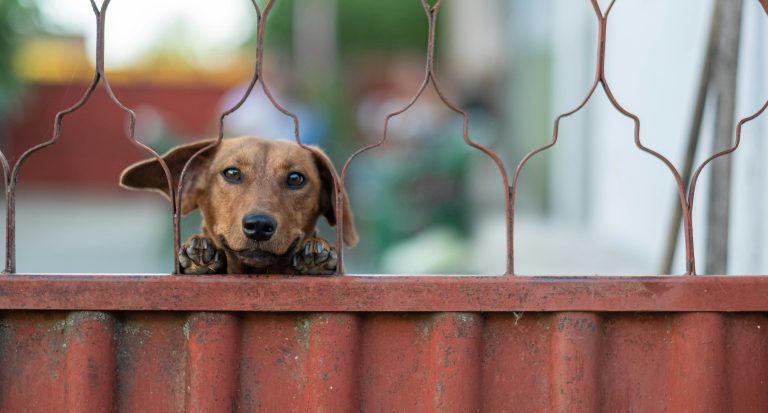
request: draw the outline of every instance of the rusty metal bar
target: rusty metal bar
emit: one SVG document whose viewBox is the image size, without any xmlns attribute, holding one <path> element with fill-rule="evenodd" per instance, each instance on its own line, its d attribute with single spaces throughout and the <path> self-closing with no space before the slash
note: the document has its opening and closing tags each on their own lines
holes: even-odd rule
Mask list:
<svg viewBox="0 0 768 413">
<path fill-rule="evenodd" d="M 693 202 L 697 182 L 702 172 L 708 164 L 719 157 L 733 153 L 740 146 L 743 126 L 765 113 L 768 108 L 768 99 L 761 108 L 756 112 L 740 120 L 737 125 L 736 130 L 736 135 L 734 144 L 730 147 L 719 152 L 718 152 L 707 159 L 698 167 L 693 176 L 689 192 L 689 199 Z"/>
<path fill-rule="evenodd" d="M 150 154 L 160 165 L 168 183 L 168 193 L 171 200 L 171 213 L 176 216 L 176 204 L 174 201 L 174 193 L 172 189 L 172 174 L 168 165 L 156 151 L 139 141 L 135 135 L 135 129 L 136 117 L 135 112 L 123 104 L 116 96 L 110 84 L 107 76 L 105 72 L 104 55 L 106 23 L 106 13 L 111 0 L 104 0 L 101 8 L 101 12 L 97 15 L 98 22 L 97 35 L 97 71 L 103 79 L 104 88 L 111 100 L 121 109 L 129 115 L 128 138 L 134 146 Z M 174 232 L 174 240 L 176 245 L 178 244 L 177 233 Z M 178 250 L 174 249 L 174 256 L 178 255 Z M 91 2 L 96 10 L 95 3 Z"/>
<path fill-rule="evenodd" d="M 150 148 L 138 141 L 134 136 L 135 124 L 135 114 L 118 100 L 109 85 L 104 68 L 104 55 L 105 43 L 104 36 L 106 24 L 106 12 L 111 0 L 104 0 L 100 9 L 94 0 L 89 0 L 97 22 L 96 68 L 92 81 L 79 101 L 72 106 L 58 113 L 54 121 L 54 130 L 52 138 L 27 150 L 21 155 L 8 174 L 9 166 L 7 160 L 4 155 L 0 155 L 6 176 L 6 212 L 7 216 L 6 229 L 6 260 L 5 273 L 16 273 L 15 248 L 15 235 L 16 227 L 15 223 L 16 191 L 21 168 L 31 155 L 56 143 L 60 137 L 62 120 L 68 115 L 78 110 L 84 106 L 93 94 L 99 83 L 103 79 L 105 89 L 115 104 L 130 115 L 129 138 L 134 145 L 148 152 L 158 160 L 163 168 L 170 183 L 170 172 L 160 156 Z"/>
<path fill-rule="evenodd" d="M 277 102 L 264 79 L 263 71 L 264 49 L 264 36 L 269 14 L 277 0 L 269 0 L 262 10 L 255 0 L 251 0 L 257 16 L 256 55 L 254 73 L 245 93 L 235 105 L 221 114 L 218 124 L 218 134 L 215 141 L 199 150 L 189 158 L 181 170 L 175 194 L 175 204 L 173 220 L 174 242 L 174 274 L 180 274 L 180 264 L 178 260 L 178 254 L 180 246 L 180 227 L 182 195 L 184 190 L 184 179 L 191 164 L 202 154 L 219 146 L 224 138 L 224 122 L 225 118 L 239 109 L 249 97 L 257 83 L 260 83 L 263 92 L 270 102 L 279 112 L 292 119 L 294 126 L 294 138 L 297 144 L 307 148 L 301 141 L 298 117 Z M 338 192 L 338 182 L 334 176 L 334 185 Z M 341 238 L 337 235 L 337 249 Z M 329 170 L 333 170 L 332 164 L 330 166 Z"/>
<path fill-rule="evenodd" d="M 712 13 L 707 48 L 703 63 L 697 90 L 697 95 L 692 116 L 681 173 L 684 182 L 690 183 L 694 168 L 695 157 L 701 135 L 707 99 L 709 93 L 712 77 L 714 60 L 717 49 L 717 37 L 719 24 L 718 13 Z M 672 209 L 672 217 L 669 224 L 665 246 L 664 255 L 662 259 L 661 274 L 671 274 L 674 258 L 678 245 L 678 235 L 683 217 L 680 209 L 675 205 Z"/>
<path fill-rule="evenodd" d="M 701 172 L 712 160 L 732 152 L 738 147 L 742 125 L 759 116 L 765 111 L 765 105 L 760 111 L 740 121 L 737 126 L 737 137 L 735 145 L 725 150 L 718 152 L 703 162 L 694 173 L 686 190 L 685 183 L 689 181 L 683 178 L 669 159 L 657 152 L 643 145 L 640 139 L 640 122 L 639 118 L 622 107 L 614 97 L 606 80 L 604 67 L 605 61 L 605 48 L 608 17 L 612 8 L 616 4 L 616 0 L 612 1 L 603 13 L 597 0 L 590 0 L 599 23 L 598 52 L 598 60 L 594 82 L 583 101 L 573 110 L 557 117 L 554 126 L 553 138 L 550 143 L 527 154 L 518 165 L 513 179 L 512 196 L 512 214 L 514 218 L 514 212 L 516 192 L 519 175 L 526 162 L 532 157 L 539 153 L 552 147 L 557 142 L 560 121 L 564 118 L 572 115 L 582 109 L 591 98 L 599 84 L 602 86 L 610 102 L 621 114 L 632 119 L 635 125 L 635 143 L 638 148 L 662 161 L 668 168 L 675 178 L 683 222 L 685 245 L 685 251 L 686 275 L 696 275 L 696 268 L 692 214 L 696 184 Z M 735 79 L 722 89 L 735 93 Z M 708 268 L 709 273 L 724 273 L 724 269 L 719 267 L 719 271 L 713 271 Z M 734 48 L 729 44 L 719 45 L 718 49 L 725 47 Z M 713 190 L 713 196 L 721 196 L 720 192 Z M 719 125 L 730 124 L 724 119 Z M 722 71 L 715 68 L 715 76 Z M 762 1 L 763 5 L 768 13 L 766 2 Z"/>
<path fill-rule="evenodd" d="M 516 194 L 519 176 L 526 163 L 534 156 L 554 146 L 557 142 L 559 134 L 559 125 L 561 120 L 578 112 L 584 107 L 591 98 L 600 84 L 611 103 L 618 112 L 632 120 L 634 124 L 634 142 L 639 149 L 655 157 L 664 163 L 672 174 L 677 185 L 679 200 L 685 227 L 686 249 L 686 274 L 695 275 L 695 262 L 692 237 L 690 213 L 685 196 L 685 187 L 679 172 L 669 159 L 657 152 L 645 146 L 640 140 L 640 119 L 634 114 L 625 109 L 614 96 L 608 84 L 605 73 L 605 68 L 607 32 L 607 26 L 610 13 L 616 3 L 616 0 L 611 1 L 604 13 L 597 0 L 590 0 L 599 26 L 597 62 L 594 81 L 586 96 L 576 108 L 558 116 L 555 120 L 552 140 L 546 145 L 532 151 L 523 158 L 518 165 L 514 175 L 511 193 L 512 219 L 511 225 L 514 229 L 514 218 Z"/>
<path fill-rule="evenodd" d="M 768 276 L 637 277 L 604 276 L 564 277 L 433 276 L 263 277 L 230 275 L 194 276 L 122 275 L 20 275 L 0 275 L 0 309 L 19 310 L 229 311 L 286 312 L 324 311 L 357 312 L 431 312 L 454 311 L 489 312 L 571 311 L 614 312 L 662 312 L 721 311 L 768 312 Z"/>
<path fill-rule="evenodd" d="M 730 66 L 726 73 L 721 74 L 718 87 L 721 93 L 735 94 L 736 79 L 732 77 L 736 74 L 735 70 L 737 62 L 738 50 L 739 31 L 734 25 L 740 27 L 741 13 L 741 1 L 739 0 L 739 6 L 729 3 L 721 5 L 725 14 L 724 18 L 732 20 L 728 23 L 730 27 L 728 34 L 721 36 L 719 48 L 726 47 L 736 48 L 736 50 L 724 51 L 725 55 L 721 57 L 720 67 Z M 763 106 L 753 114 L 741 119 L 736 125 L 735 138 L 733 145 L 714 154 L 701 163 L 694 173 L 689 189 L 688 197 L 691 210 L 693 206 L 696 187 L 699 178 L 704 169 L 714 160 L 734 152 L 740 145 L 743 126 L 763 114 L 768 108 L 768 99 Z M 731 132 L 725 131 L 726 117 L 732 118 L 735 105 L 732 96 L 726 96 L 722 106 L 718 108 L 719 116 L 724 119 L 719 121 L 716 129 L 716 142 L 722 143 L 717 140 L 717 136 L 725 142 Z M 724 237 L 727 241 L 727 215 L 720 224 L 725 226 L 718 229 L 724 233 L 713 233 L 713 228 L 709 228 L 711 236 Z M 725 272 L 722 245 L 717 252 L 723 272 Z M 768 16 L 768 1 L 762 0 L 761 2 Z M 730 174 L 726 172 L 720 179 L 729 179 Z M 727 90 L 726 84 L 731 84 L 734 90 Z M 729 185 L 725 185 L 723 191 L 729 191 Z M 709 253 L 714 251 L 708 251 L 708 265 L 710 262 Z M 713 186 L 712 191 L 719 190 Z M 717 172 L 713 170 L 713 178 Z M 716 195 L 723 196 L 720 192 Z M 727 243 L 725 246 L 727 254 Z M 730 7 L 734 7 L 733 11 Z"/>
<path fill-rule="evenodd" d="M 491 150 L 473 140 L 469 134 L 469 116 L 467 112 L 460 108 L 447 97 L 440 87 L 435 68 L 434 61 L 436 21 L 443 0 L 438 0 L 433 4 L 425 0 L 420 0 L 428 21 L 428 33 L 426 67 L 423 81 L 410 101 L 402 108 L 387 115 L 385 119 L 383 133 L 380 139 L 376 142 L 363 147 L 355 151 L 346 161 L 341 171 L 340 186 L 344 189 L 349 166 L 354 159 L 363 153 L 381 146 L 388 139 L 388 127 L 391 119 L 400 115 L 409 110 L 419 100 L 430 83 L 444 105 L 452 111 L 462 116 L 463 120 L 463 139 L 467 145 L 480 151 L 492 159 L 498 168 L 503 180 L 505 195 L 505 205 L 507 228 L 507 275 L 513 275 L 512 258 L 512 230 L 509 224 L 512 220 L 512 211 L 510 207 L 510 189 L 508 175 L 501 159 Z M 343 232 L 343 212 L 341 208 L 344 196 L 343 191 L 337 191 L 336 207 L 337 219 L 337 251 L 339 259 L 340 273 L 343 273 L 341 236 Z"/>
<path fill-rule="evenodd" d="M 22 154 L 13 168 L 10 167 L 4 154 L 0 153 L 0 161 L 4 169 L 6 180 L 6 208 L 7 212 L 6 239 L 6 260 L 5 273 L 16 273 L 15 254 L 15 207 L 17 182 L 21 167 L 32 154 L 55 143 L 60 137 L 63 118 L 84 106 L 102 80 L 105 90 L 113 102 L 129 115 L 128 137 L 132 144 L 150 154 L 159 163 L 165 174 L 169 187 L 168 193 L 171 200 L 171 210 L 173 218 L 173 250 L 174 274 L 180 273 L 178 258 L 180 246 L 180 230 L 181 196 L 183 189 L 183 180 L 189 165 L 202 153 L 217 146 L 223 138 L 224 119 L 229 115 L 241 107 L 252 91 L 256 83 L 260 81 L 264 93 L 277 110 L 293 119 L 296 143 L 301 144 L 299 136 L 299 122 L 297 116 L 278 104 L 264 81 L 262 73 L 264 26 L 266 19 L 276 0 L 269 0 L 262 12 L 255 0 L 251 0 L 257 14 L 257 26 L 256 63 L 253 77 L 244 95 L 235 105 L 220 116 L 218 137 L 215 142 L 201 149 L 191 157 L 181 170 L 177 190 L 173 188 L 172 172 L 167 164 L 158 153 L 136 139 L 135 134 L 136 114 L 121 102 L 112 89 L 105 72 L 104 54 L 105 48 L 106 13 L 111 0 L 103 0 L 100 9 L 95 1 L 90 1 L 97 23 L 96 68 L 93 80 L 83 96 L 75 105 L 57 114 L 55 121 L 53 137 L 48 141 L 35 146 Z"/>
</svg>

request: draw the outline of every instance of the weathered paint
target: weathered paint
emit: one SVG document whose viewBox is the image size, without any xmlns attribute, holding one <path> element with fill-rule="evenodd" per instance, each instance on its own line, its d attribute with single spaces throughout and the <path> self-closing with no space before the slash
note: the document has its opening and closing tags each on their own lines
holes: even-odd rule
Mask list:
<svg viewBox="0 0 768 413">
<path fill-rule="evenodd" d="M 564 412 L 768 412 L 768 277 L 569 278 L 463 277 L 457 285 L 447 278 L 423 277 L 404 278 L 150 277 L 76 276 L 66 289 L 64 276 L 13 276 L 0 279 L 0 412 Z M 248 311 L 193 312 L 195 295 L 203 307 L 216 305 Z M 457 309 L 444 311 L 450 299 L 458 299 Z M 304 294 L 301 300 L 287 301 L 287 294 Z M 510 292 L 524 286 L 526 294 Z M 583 295 L 590 290 L 594 293 L 590 301 Z"/>
<path fill-rule="evenodd" d="M 583 277 L 521 277 L 486 276 L 470 277 L 431 276 L 373 276 L 301 277 L 279 276 L 159 276 L 63 275 L 0 275 L 0 309 L 105 310 L 235 311 L 374 312 L 446 312 L 576 311 L 768 311 L 768 277 L 750 276 Z"/>
</svg>

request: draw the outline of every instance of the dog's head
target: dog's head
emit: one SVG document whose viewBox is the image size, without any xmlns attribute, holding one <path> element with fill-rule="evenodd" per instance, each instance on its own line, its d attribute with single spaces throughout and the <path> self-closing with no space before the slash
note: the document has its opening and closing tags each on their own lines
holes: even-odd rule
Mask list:
<svg viewBox="0 0 768 413">
<path fill-rule="evenodd" d="M 202 211 L 204 235 L 210 238 L 218 247 L 248 266 L 259 268 L 270 267 L 280 258 L 293 253 L 304 239 L 314 234 L 316 222 L 322 214 L 332 226 L 336 223 L 334 208 L 335 203 L 334 180 L 336 173 L 328 157 L 318 148 L 301 146 L 289 141 L 243 137 L 223 140 L 220 145 L 207 151 L 195 158 L 185 175 L 181 203 L 181 213 L 185 214 L 197 208 Z M 160 191 L 169 198 L 166 176 L 159 163 L 153 159 L 134 164 L 123 171 L 121 185 L 128 188 Z M 214 142 L 209 140 L 174 148 L 163 157 L 172 174 L 173 188 L 177 188 L 182 168 L 195 153 Z M 358 241 L 351 213 L 345 195 L 343 208 L 345 245 L 353 246 Z"/>
</svg>

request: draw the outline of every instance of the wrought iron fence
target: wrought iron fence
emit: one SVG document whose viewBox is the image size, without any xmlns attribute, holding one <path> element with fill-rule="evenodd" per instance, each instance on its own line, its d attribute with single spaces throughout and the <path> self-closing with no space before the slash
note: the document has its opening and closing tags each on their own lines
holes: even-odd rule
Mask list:
<svg viewBox="0 0 768 413">
<path fill-rule="evenodd" d="M 408 110 L 431 85 L 446 105 L 464 118 L 464 142 L 495 160 L 505 184 L 507 225 L 507 277 L 248 277 L 242 276 L 174 277 L 95 275 L 14 275 L 15 198 L 18 174 L 26 158 L 58 141 L 63 118 L 82 107 L 101 82 L 114 102 L 130 116 L 128 138 L 160 162 L 169 181 L 175 252 L 179 249 L 179 196 L 183 186 L 173 187 L 168 167 L 159 155 L 135 139 L 135 114 L 113 94 L 104 70 L 104 38 L 108 0 L 99 7 L 91 0 L 98 30 L 96 74 L 80 101 L 56 115 L 52 139 L 26 151 L 12 167 L 3 155 L 8 207 L 7 274 L 0 274 L 0 411 L 154 412 L 225 411 L 387 411 L 482 412 L 519 411 L 587 412 L 618 411 L 763 412 L 768 410 L 768 394 L 764 386 L 768 363 L 768 277 L 514 277 L 514 222 L 517 181 L 528 160 L 557 143 L 560 120 L 581 110 L 600 85 L 618 112 L 634 121 L 636 146 L 666 164 L 675 179 L 685 225 L 688 273 L 695 274 L 691 216 L 697 179 L 712 160 L 737 150 L 743 126 L 765 112 L 768 105 L 737 123 L 735 145 L 708 158 L 697 169 L 686 192 L 684 174 L 662 155 L 643 145 L 640 139 L 640 119 L 625 109 L 611 93 L 605 73 L 607 25 L 614 3 L 602 11 L 597 0 L 590 0 L 600 27 L 595 79 L 586 97 L 575 109 L 556 117 L 551 143 L 528 154 L 517 167 L 511 181 L 500 157 L 468 136 L 469 116 L 442 93 L 434 68 L 435 25 L 442 1 L 421 3 L 430 25 L 425 78 L 408 105 L 386 117 L 384 133 L 378 142 L 358 150 L 346 161 L 336 184 L 336 223 L 342 223 L 343 188 L 349 165 L 361 152 L 374 149 L 386 141 L 388 121 Z M 296 143 L 301 144 L 298 118 L 274 100 L 262 75 L 264 28 L 275 0 L 261 8 L 253 1 L 258 22 L 257 57 L 254 75 L 242 100 L 220 116 L 218 141 L 202 150 L 209 150 L 222 141 L 224 118 L 239 108 L 258 82 L 275 107 L 293 120 Z M 337 228 L 337 248 L 344 230 Z"/>
<path fill-rule="evenodd" d="M 572 110 L 557 116 L 554 122 L 551 142 L 525 155 L 516 167 L 511 180 L 503 161 L 495 152 L 473 140 L 469 132 L 469 115 L 446 95 L 440 85 L 435 67 L 436 21 L 444 0 L 420 0 L 428 23 L 426 62 L 423 81 L 410 101 L 402 108 L 386 116 L 382 136 L 378 141 L 355 151 L 344 163 L 339 177 L 334 176 L 336 230 L 336 248 L 338 252 L 337 274 L 344 274 L 343 253 L 343 215 L 344 189 L 351 162 L 362 153 L 377 148 L 387 140 L 389 121 L 409 110 L 419 99 L 428 87 L 432 87 L 446 107 L 463 117 L 463 141 L 469 146 L 480 151 L 493 160 L 497 166 L 504 185 L 506 220 L 506 276 L 515 275 L 515 208 L 519 178 L 528 161 L 540 153 L 554 146 L 558 141 L 561 120 L 582 110 L 601 86 L 614 108 L 622 115 L 632 120 L 634 127 L 634 142 L 638 149 L 656 158 L 667 167 L 676 184 L 685 243 L 685 266 L 687 275 L 697 275 L 694 243 L 694 228 L 692 217 L 697 184 L 702 173 L 713 160 L 732 153 L 739 147 L 743 126 L 762 115 L 768 108 L 768 101 L 754 113 L 738 121 L 733 145 L 710 156 L 697 167 L 689 180 L 685 169 L 681 172 L 668 157 L 644 144 L 641 138 L 641 119 L 622 105 L 612 92 L 605 70 L 606 57 L 606 45 L 609 40 L 607 29 L 611 12 L 617 2 L 613 0 L 605 8 L 596 0 L 590 0 L 599 29 L 597 39 L 597 57 L 594 80 L 584 99 Z M 252 0 L 257 26 L 255 67 L 249 84 L 240 100 L 219 116 L 217 139 L 193 155 L 185 164 L 175 188 L 169 167 L 159 154 L 138 140 L 135 131 L 136 117 L 135 112 L 122 103 L 111 87 L 105 69 L 105 32 L 107 28 L 107 13 L 111 0 L 104 0 L 100 6 L 94 0 L 90 0 L 96 23 L 96 68 L 91 82 L 78 102 L 57 114 L 54 121 L 53 135 L 49 140 L 26 150 L 12 166 L 4 154 L 0 154 L 5 179 L 7 220 L 6 225 L 6 258 L 5 273 L 16 273 L 16 223 L 15 214 L 18 179 L 21 169 L 30 156 L 54 144 L 59 140 L 63 119 L 84 106 L 101 83 L 113 102 L 129 116 L 127 136 L 133 144 L 156 159 L 164 171 L 170 196 L 173 228 L 174 274 L 180 274 L 178 255 L 180 247 L 181 192 L 188 167 L 201 154 L 218 146 L 224 138 L 224 124 L 226 117 L 239 109 L 258 85 L 274 107 L 292 120 L 295 142 L 302 146 L 299 118 L 275 99 L 263 74 L 265 28 L 268 24 L 270 13 L 277 0 L 269 0 L 262 6 Z M 768 0 L 759 0 L 764 7 L 768 13 Z"/>
</svg>

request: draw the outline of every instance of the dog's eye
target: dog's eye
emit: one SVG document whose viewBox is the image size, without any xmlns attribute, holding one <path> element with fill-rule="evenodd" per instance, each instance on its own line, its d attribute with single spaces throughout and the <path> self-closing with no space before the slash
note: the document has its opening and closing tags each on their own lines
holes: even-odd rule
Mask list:
<svg viewBox="0 0 768 413">
<path fill-rule="evenodd" d="M 226 180 L 231 183 L 239 183 L 241 180 L 241 173 L 239 169 L 235 167 L 230 167 L 221 172 L 223 173 L 222 174 L 225 179 Z"/>
<path fill-rule="evenodd" d="M 286 183 L 289 187 L 294 188 L 301 188 L 304 184 L 306 180 L 304 176 L 300 173 L 296 172 L 292 172 L 287 175 Z"/>
</svg>

